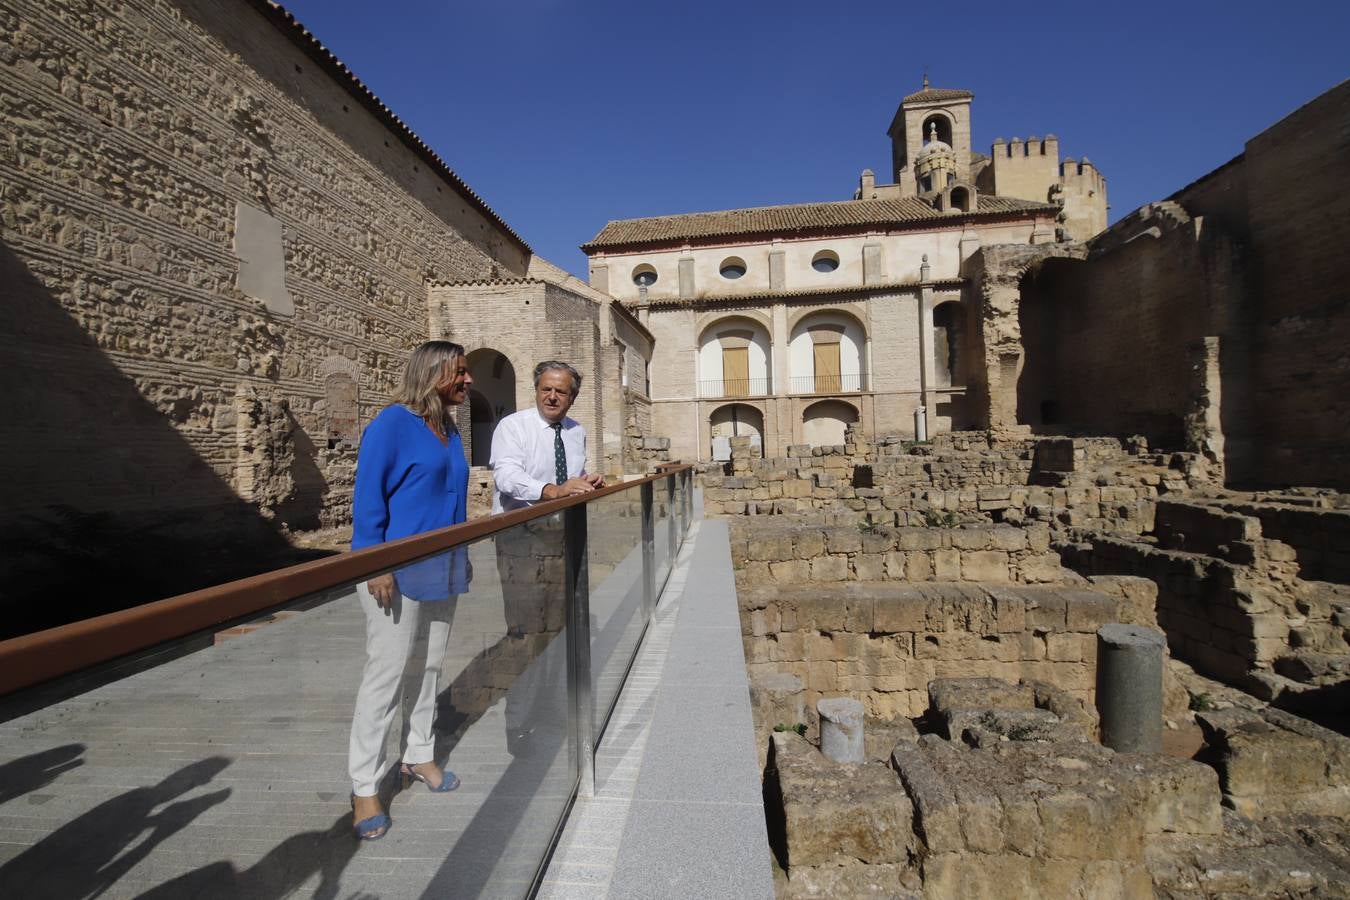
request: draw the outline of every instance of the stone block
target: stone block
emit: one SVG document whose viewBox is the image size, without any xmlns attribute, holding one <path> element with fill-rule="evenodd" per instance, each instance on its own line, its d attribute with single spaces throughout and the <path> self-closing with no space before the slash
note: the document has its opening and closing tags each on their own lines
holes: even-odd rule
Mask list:
<svg viewBox="0 0 1350 900">
<path fill-rule="evenodd" d="M 772 579 L 779 584 L 792 585 L 804 583 L 809 580 L 810 570 L 809 563 L 805 560 L 798 559 L 768 563 Z"/>
<path fill-rule="evenodd" d="M 1057 592 L 1044 591 L 1027 597 L 1026 622 L 1028 627 L 1043 629 L 1050 631 L 1061 631 L 1065 630 L 1067 600 Z"/>
<path fill-rule="evenodd" d="M 984 528 L 964 528 L 952 530 L 951 535 L 951 546 L 964 550 L 982 550 L 991 547 L 992 529 Z"/>
<path fill-rule="evenodd" d="M 981 582 L 1007 582 L 1011 580 L 1008 563 L 1008 555 L 1004 551 L 973 551 L 963 555 L 961 566 L 963 580 Z"/>
<path fill-rule="evenodd" d="M 1015 565 L 1021 581 L 1031 584 L 1054 583 L 1063 581 L 1070 573 L 1062 566 L 1060 556 L 1055 553 L 1046 553 L 1021 557 Z"/>
<path fill-rule="evenodd" d="M 919 528 L 902 528 L 897 531 L 899 548 L 903 550 L 933 550 L 940 549 L 943 545 L 942 533 L 937 529 Z"/>
<path fill-rule="evenodd" d="M 768 808 L 771 819 L 781 816 L 788 869 L 857 860 L 873 865 L 907 863 L 916 842 L 912 826 L 913 808 L 895 773 L 882 765 L 872 764 L 841 766 L 828 762 L 801 736 L 788 732 L 773 734 L 768 773 L 768 795 L 779 798 L 779 809 Z"/>
<path fill-rule="evenodd" d="M 1287 713 L 1270 708 L 1258 713 L 1237 708 L 1228 710 L 1197 713 L 1196 720 L 1213 752 L 1224 796 L 1238 812 L 1253 818 L 1284 814 L 1301 813 L 1350 818 L 1350 739 Z"/>
<path fill-rule="evenodd" d="M 825 545 L 824 536 L 819 530 L 807 529 L 799 532 L 794 536 L 795 554 L 798 559 L 811 560 L 825 553 Z"/>
<path fill-rule="evenodd" d="M 1020 551 L 1026 549 L 1028 545 L 1028 535 L 1026 531 L 1020 528 L 1002 527 L 993 529 L 991 533 L 991 548 L 996 550 L 1013 551 Z"/>
<path fill-rule="evenodd" d="M 1061 596 L 1066 600 L 1066 630 L 1073 632 L 1095 632 L 1099 627 L 1112 621 L 1118 605 L 1116 601 L 1109 597 L 1093 591 L 1067 589 L 1062 591 Z"/>
<path fill-rule="evenodd" d="M 843 556 L 820 556 L 810 561 L 810 580 L 814 582 L 843 582 L 849 580 L 848 558 Z"/>
<path fill-rule="evenodd" d="M 932 556 L 934 575 L 937 581 L 958 581 L 961 577 L 961 552 L 955 549 L 941 549 L 933 552 Z"/>
<path fill-rule="evenodd" d="M 853 574 L 858 581 L 883 581 L 885 577 L 885 555 L 878 553 L 859 553 L 852 558 Z"/>
<path fill-rule="evenodd" d="M 905 576 L 908 581 L 917 582 L 932 581 L 934 577 L 933 564 L 929 554 L 921 552 L 911 552 L 906 554 L 906 561 Z"/>
<path fill-rule="evenodd" d="M 833 554 L 843 554 L 860 552 L 862 548 L 862 540 L 860 532 L 856 529 L 850 528 L 835 528 L 827 531 L 825 535 L 826 552 Z"/>
</svg>

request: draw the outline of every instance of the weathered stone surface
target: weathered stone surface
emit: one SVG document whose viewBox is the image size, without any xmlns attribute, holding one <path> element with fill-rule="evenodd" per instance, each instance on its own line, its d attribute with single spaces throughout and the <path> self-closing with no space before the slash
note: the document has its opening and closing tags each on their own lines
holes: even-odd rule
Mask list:
<svg viewBox="0 0 1350 900">
<path fill-rule="evenodd" d="M 1350 819 L 1350 739 L 1287 713 L 1272 709 L 1255 712 L 1238 708 L 1197 713 L 1196 719 L 1203 731 L 1223 787 L 1225 800 L 1240 812 L 1253 818 L 1302 812 Z"/>
<path fill-rule="evenodd" d="M 805 739 L 792 732 L 774 733 L 767 777 L 776 787 L 782 808 L 768 810 L 771 820 L 781 812 L 782 820 L 780 858 L 786 858 L 789 876 L 797 866 L 816 866 L 857 860 L 870 864 L 907 864 L 915 845 L 912 807 L 894 772 L 884 765 L 874 764 L 840 767 L 824 759 Z"/>
</svg>

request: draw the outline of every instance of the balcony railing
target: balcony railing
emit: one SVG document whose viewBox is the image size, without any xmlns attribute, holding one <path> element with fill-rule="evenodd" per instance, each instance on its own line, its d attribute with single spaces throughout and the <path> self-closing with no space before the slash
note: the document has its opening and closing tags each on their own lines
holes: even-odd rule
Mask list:
<svg viewBox="0 0 1350 900">
<path fill-rule="evenodd" d="M 796 376 L 791 378 L 792 394 L 832 394 L 858 392 L 868 389 L 868 373 L 856 374 Z"/>
<path fill-rule="evenodd" d="M 0 821 L 18 822 L 0 880 L 21 894 L 49 896 L 132 895 L 194 896 L 217 888 L 232 895 L 435 896 L 526 897 L 532 893 L 574 798 L 593 791 L 595 752 L 692 518 L 692 470 L 685 465 L 654 476 L 254 577 L 0 642 L 0 764 L 11 776 L 0 796 Z M 464 787 L 444 800 L 413 784 L 409 795 L 396 795 L 398 755 L 388 755 L 380 792 L 395 824 L 373 849 L 352 838 L 345 758 L 373 609 L 364 583 L 388 572 L 419 602 L 397 598 L 388 614 L 418 617 L 413 649 L 440 671 L 432 733 L 435 761 L 460 775 Z M 413 654 L 392 733 L 395 740 L 423 680 L 424 664 Z M 105 866 L 54 866 L 60 859 L 116 860 Z"/>
<path fill-rule="evenodd" d="M 738 397 L 765 396 L 772 393 L 771 379 L 767 377 L 760 378 L 704 380 L 700 382 L 700 397 L 706 399 L 734 398 Z"/>
</svg>

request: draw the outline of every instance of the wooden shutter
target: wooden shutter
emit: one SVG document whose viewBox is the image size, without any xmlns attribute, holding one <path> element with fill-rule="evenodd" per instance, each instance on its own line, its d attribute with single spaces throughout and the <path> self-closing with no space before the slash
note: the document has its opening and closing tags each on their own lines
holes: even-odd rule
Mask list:
<svg viewBox="0 0 1350 900">
<path fill-rule="evenodd" d="M 723 373 L 723 396 L 741 397 L 748 396 L 750 392 L 749 377 L 748 347 L 732 348 L 724 347 L 722 351 Z"/>
</svg>

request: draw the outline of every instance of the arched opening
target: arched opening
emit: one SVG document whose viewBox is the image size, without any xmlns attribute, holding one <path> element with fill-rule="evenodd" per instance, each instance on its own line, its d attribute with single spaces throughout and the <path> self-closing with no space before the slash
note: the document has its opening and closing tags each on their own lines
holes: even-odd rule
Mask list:
<svg viewBox="0 0 1350 900">
<path fill-rule="evenodd" d="M 843 311 L 814 313 L 803 318 L 793 326 L 789 345 L 792 394 L 856 392 L 867 389 L 866 365 L 866 336 L 859 321 Z"/>
<path fill-rule="evenodd" d="M 358 401 L 358 384 L 351 375 L 344 372 L 334 372 L 325 377 L 326 441 L 329 450 L 341 447 L 355 448 L 359 441 Z"/>
<path fill-rule="evenodd" d="M 770 342 L 767 330 L 757 321 L 741 316 L 718 321 L 707 327 L 700 338 L 699 361 L 700 396 L 707 398 L 759 396 L 770 394 Z"/>
<path fill-rule="evenodd" d="M 470 395 L 471 448 L 470 461 L 473 466 L 487 466 L 490 461 L 492 435 L 498 421 L 516 411 L 516 382 L 514 368 L 508 358 L 496 350 L 485 348 L 471 352 L 468 357 L 469 369 L 474 382 Z"/>
<path fill-rule="evenodd" d="M 933 114 L 925 118 L 922 127 L 923 141 L 927 142 L 934 126 L 936 126 L 936 139 L 953 147 L 953 131 L 951 119 L 943 114 Z"/>
<path fill-rule="evenodd" d="M 935 307 L 933 312 L 935 377 L 938 388 L 964 384 L 961 369 L 961 348 L 964 335 L 964 311 L 959 302 L 949 301 Z"/>
<path fill-rule="evenodd" d="M 968 190 L 963 187 L 956 187 L 951 190 L 951 209 L 958 210 L 966 212 L 970 212 L 970 195 Z"/>
<path fill-rule="evenodd" d="M 843 445 L 847 426 L 858 421 L 858 411 L 849 404 L 836 400 L 826 400 L 810 405 L 803 413 L 803 440 L 812 446 L 828 446 Z"/>
<path fill-rule="evenodd" d="M 709 419 L 713 459 L 724 461 L 730 459 L 731 437 L 749 437 L 757 455 L 763 457 L 763 415 L 759 410 L 746 404 L 731 404 L 714 410 Z"/>
</svg>

